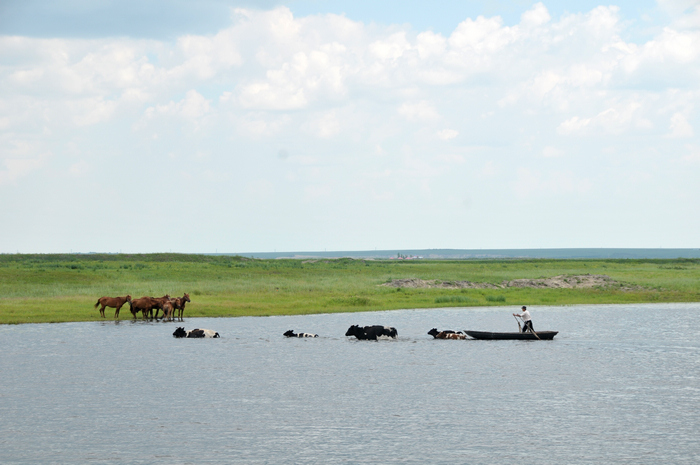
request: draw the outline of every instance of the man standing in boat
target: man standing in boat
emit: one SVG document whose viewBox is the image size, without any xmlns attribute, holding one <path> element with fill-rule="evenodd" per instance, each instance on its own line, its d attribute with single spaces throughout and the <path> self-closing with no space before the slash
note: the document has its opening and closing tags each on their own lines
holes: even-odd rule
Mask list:
<svg viewBox="0 0 700 465">
<path fill-rule="evenodd" d="M 531 316 L 528 310 L 527 310 L 526 306 L 522 306 L 522 314 L 513 313 L 514 316 L 522 318 L 524 324 L 521 332 L 529 331 L 534 332 L 534 328 L 533 328 Z"/>
</svg>

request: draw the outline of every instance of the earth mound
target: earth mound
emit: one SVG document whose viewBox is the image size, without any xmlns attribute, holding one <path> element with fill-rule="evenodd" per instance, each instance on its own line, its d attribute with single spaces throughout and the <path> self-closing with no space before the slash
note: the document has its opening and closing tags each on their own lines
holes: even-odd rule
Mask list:
<svg viewBox="0 0 700 465">
<path fill-rule="evenodd" d="M 399 288 L 432 288 L 455 289 L 503 289 L 511 287 L 520 288 L 572 289 L 581 288 L 605 288 L 616 287 L 622 290 L 632 290 L 636 287 L 623 284 L 605 275 L 587 275 L 561 275 L 548 278 L 504 280 L 499 284 L 481 282 L 424 280 L 418 278 L 398 279 L 382 284 L 383 286 Z"/>
</svg>

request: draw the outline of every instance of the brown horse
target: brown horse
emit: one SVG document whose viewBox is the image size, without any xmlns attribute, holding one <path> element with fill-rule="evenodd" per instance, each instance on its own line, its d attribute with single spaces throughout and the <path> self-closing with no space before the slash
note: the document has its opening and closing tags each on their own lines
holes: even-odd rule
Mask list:
<svg viewBox="0 0 700 465">
<path fill-rule="evenodd" d="M 115 314 L 114 318 L 117 319 L 120 311 L 121 307 L 127 302 L 131 303 L 131 297 L 132 296 L 128 295 L 124 297 L 110 297 L 104 296 L 100 298 L 94 306 L 95 309 L 101 304 L 100 312 L 101 316 L 105 319 L 105 307 L 110 307 L 115 308 Z"/>
<path fill-rule="evenodd" d="M 158 317 L 158 311 L 163 309 L 163 305 L 171 300 L 169 295 L 167 294 L 162 297 L 157 298 L 153 297 L 151 297 L 153 304 L 150 311 L 150 317 L 153 318 L 154 316 L 152 313 L 153 309 L 155 309 L 155 318 L 157 321 Z"/>
<path fill-rule="evenodd" d="M 163 303 L 169 300 L 169 296 L 167 294 L 161 298 L 157 298 L 146 296 L 136 299 L 131 302 L 131 311 L 135 319 L 138 312 L 142 312 L 144 320 L 148 315 L 152 318 L 153 314 L 153 309 L 156 308 L 156 315 L 158 309 L 162 309 Z"/>
<path fill-rule="evenodd" d="M 135 320 L 138 312 L 143 311 L 143 318 L 145 319 L 148 313 L 151 309 L 153 304 L 150 297 L 145 296 L 140 298 L 132 300 L 131 305 L 131 312 Z"/>
<path fill-rule="evenodd" d="M 170 321 L 173 319 L 174 305 L 175 301 L 180 299 L 174 299 L 163 303 L 162 309 L 163 311 L 163 321 Z"/>
<path fill-rule="evenodd" d="M 186 303 L 191 301 L 188 293 L 184 293 L 183 297 L 177 298 L 171 301 L 175 310 L 178 310 L 178 317 L 179 321 L 183 321 L 184 312 Z"/>
</svg>

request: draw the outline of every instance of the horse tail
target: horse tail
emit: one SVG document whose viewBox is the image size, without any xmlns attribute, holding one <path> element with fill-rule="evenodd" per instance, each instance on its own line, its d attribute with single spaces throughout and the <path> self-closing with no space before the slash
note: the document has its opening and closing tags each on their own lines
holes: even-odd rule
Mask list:
<svg viewBox="0 0 700 465">
<path fill-rule="evenodd" d="M 94 306 L 94 308 L 97 308 L 100 304 L 100 300 L 99 298 L 97 302 Z"/>
</svg>

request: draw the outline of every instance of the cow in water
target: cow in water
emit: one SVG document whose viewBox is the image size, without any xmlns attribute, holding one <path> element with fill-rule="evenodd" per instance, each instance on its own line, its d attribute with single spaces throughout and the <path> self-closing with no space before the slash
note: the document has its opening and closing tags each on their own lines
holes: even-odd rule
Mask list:
<svg viewBox="0 0 700 465">
<path fill-rule="evenodd" d="M 182 327 L 178 327 L 173 334 L 174 337 L 179 338 L 220 338 L 219 333 L 212 330 L 206 329 L 195 329 L 187 331 Z"/>
<path fill-rule="evenodd" d="M 432 335 L 436 339 L 456 339 L 460 340 L 467 339 L 466 335 L 460 331 L 456 332 L 451 330 L 438 331 L 436 327 L 427 332 L 427 334 Z"/>
<path fill-rule="evenodd" d="M 354 336 L 360 340 L 396 339 L 398 335 L 397 331 L 394 327 L 382 326 L 378 325 L 361 327 L 357 325 L 352 325 L 346 332 L 345 336 Z"/>
<path fill-rule="evenodd" d="M 283 335 L 287 337 L 318 337 L 318 335 L 316 334 L 301 332 L 303 333 L 294 333 L 293 330 L 287 330 Z"/>
</svg>

